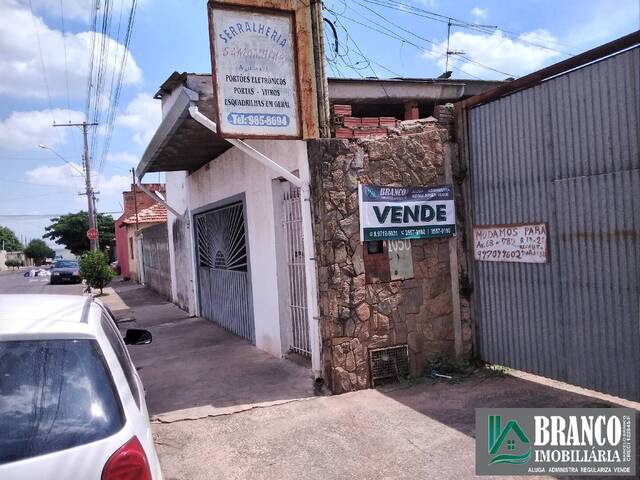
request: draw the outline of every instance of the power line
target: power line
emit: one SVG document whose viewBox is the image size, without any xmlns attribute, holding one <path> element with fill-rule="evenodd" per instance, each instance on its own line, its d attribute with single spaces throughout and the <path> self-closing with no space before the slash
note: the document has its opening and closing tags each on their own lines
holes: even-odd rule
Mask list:
<svg viewBox="0 0 640 480">
<path fill-rule="evenodd" d="M 51 100 L 51 96 L 48 78 L 46 70 L 38 26 L 38 23 L 33 9 L 32 0 L 29 0 L 29 5 L 36 38 L 38 49 L 41 70 L 45 86 L 46 93 L 50 112 L 54 111 L 53 110 L 53 105 Z M 58 138 L 61 144 L 63 142 L 59 132 L 57 132 Z M 53 118 L 51 119 L 55 122 Z"/>
<path fill-rule="evenodd" d="M 452 25 L 480 32 L 486 34 L 490 34 L 494 31 L 499 31 L 509 37 L 514 38 L 523 43 L 541 48 L 550 50 L 568 56 L 573 56 L 574 53 L 567 52 L 553 48 L 547 45 L 520 38 L 523 34 L 503 29 L 496 26 L 485 25 L 481 25 L 429 11 L 419 7 L 395 0 L 368 0 L 369 3 L 392 9 L 442 23 L 447 23 L 452 22 Z M 559 45 L 563 45 L 574 49 L 577 47 L 550 40 L 547 42 Z"/>
<path fill-rule="evenodd" d="M 71 212 L 67 212 L 65 213 L 58 213 L 36 214 L 4 214 L 0 213 L 0 218 L 18 218 L 23 217 L 40 218 L 44 218 L 60 216 L 66 215 Z M 120 214 L 124 212 L 121 210 L 119 211 L 107 211 L 101 212 L 98 214 L 105 215 Z"/>
<path fill-rule="evenodd" d="M 123 44 L 122 57 L 120 64 L 119 72 L 115 87 L 113 95 L 110 96 L 112 100 L 107 119 L 107 133 L 103 144 L 103 148 L 98 169 L 99 173 L 103 172 L 105 162 L 109 152 L 113 132 L 115 124 L 115 120 L 118 110 L 122 87 L 127 64 L 129 48 L 132 36 L 137 5 L 137 0 L 132 0 L 128 18 L 127 27 Z M 116 70 L 114 65 L 112 80 L 112 85 Z M 117 37 L 119 34 L 120 27 L 119 25 Z"/>
<path fill-rule="evenodd" d="M 60 7 L 61 27 L 62 34 L 63 40 L 64 60 L 65 66 L 65 74 L 66 94 L 67 106 L 68 110 L 71 110 L 70 103 L 69 85 L 68 70 L 68 61 L 66 39 L 65 24 L 64 19 L 64 15 L 63 0 L 60 0 L 59 3 Z"/>
<path fill-rule="evenodd" d="M 425 47 L 417 45 L 413 43 L 396 32 L 386 27 L 364 15 L 356 10 L 350 9 L 355 13 L 372 24 L 390 33 L 395 36 L 397 40 L 402 40 L 424 51 L 425 54 L 431 54 L 435 58 L 448 56 L 447 51 L 441 54 L 435 54 L 434 52 L 430 52 Z M 433 46 L 439 47 L 440 45 L 436 42 L 416 34 L 406 29 L 387 19 L 378 13 L 368 7 L 361 4 L 354 0 L 357 3 L 378 16 L 388 23 L 397 28 L 410 34 L 419 39 L 428 43 Z M 467 57 L 468 61 L 481 67 L 504 75 L 508 77 L 515 77 L 515 75 L 498 70 L 494 68 L 471 59 Z M 361 25 L 383 34 L 385 33 L 379 30 L 352 18 L 342 15 L 342 17 L 353 22 Z M 472 75 L 458 67 L 458 70 L 468 75 Z"/>
<path fill-rule="evenodd" d="M 75 189 L 75 187 L 53 184 L 40 183 L 28 182 L 14 179 L 6 178 L 1 178 L 0 176 L 0 182 L 12 183 L 16 183 L 30 185 L 36 187 L 40 186 L 43 187 L 53 187 L 62 188 Z"/>
<path fill-rule="evenodd" d="M 444 57 L 447 54 L 438 54 L 427 49 L 426 47 L 404 37 L 390 29 L 368 19 L 367 20 L 381 28 L 377 28 L 344 15 L 339 15 L 343 18 L 371 30 L 386 36 L 405 43 L 414 47 L 421 51 L 423 54 L 428 55 L 435 59 Z M 461 72 L 472 77 L 477 78 L 477 77 L 462 69 L 463 68 L 455 67 Z M 339 14 L 331 9 L 327 8 L 327 11 L 331 13 L 336 17 L 336 21 L 338 22 L 337 18 Z"/>
<path fill-rule="evenodd" d="M 71 193 L 67 191 L 59 191 L 57 192 L 50 192 L 42 194 L 28 195 L 23 195 L 15 197 L 9 198 L 4 198 L 3 197 L 2 202 L 7 202 L 17 200 L 21 200 L 23 201 L 27 199 L 34 198 L 54 196 L 58 196 L 64 193 Z"/>
</svg>

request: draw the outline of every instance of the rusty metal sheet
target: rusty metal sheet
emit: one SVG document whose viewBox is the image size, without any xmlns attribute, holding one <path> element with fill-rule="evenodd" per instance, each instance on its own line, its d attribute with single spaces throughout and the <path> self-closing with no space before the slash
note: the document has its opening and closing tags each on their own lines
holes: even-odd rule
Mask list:
<svg viewBox="0 0 640 480">
<path fill-rule="evenodd" d="M 391 280 L 390 275 L 390 265 L 388 249 L 385 242 L 380 241 L 378 242 L 363 242 L 363 257 L 365 273 L 365 284 L 388 282 Z M 379 253 L 369 253 L 370 244 L 382 244 L 382 251 Z"/>
</svg>

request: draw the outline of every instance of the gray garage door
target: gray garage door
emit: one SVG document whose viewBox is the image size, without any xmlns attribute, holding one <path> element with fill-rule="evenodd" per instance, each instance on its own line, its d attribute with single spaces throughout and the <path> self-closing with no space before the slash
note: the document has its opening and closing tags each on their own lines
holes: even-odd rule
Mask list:
<svg viewBox="0 0 640 480">
<path fill-rule="evenodd" d="M 247 252 L 244 209 L 242 202 L 233 204 L 195 215 L 196 237 L 198 264 L 199 298 L 200 312 L 203 317 L 213 321 L 228 330 L 255 343 L 255 335 Z"/>
</svg>

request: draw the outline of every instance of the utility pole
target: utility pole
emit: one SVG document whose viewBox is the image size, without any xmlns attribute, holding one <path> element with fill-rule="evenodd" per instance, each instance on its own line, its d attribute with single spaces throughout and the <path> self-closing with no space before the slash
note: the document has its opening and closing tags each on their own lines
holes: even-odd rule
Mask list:
<svg viewBox="0 0 640 480">
<path fill-rule="evenodd" d="M 97 123 L 89 123 L 85 122 L 79 123 L 53 124 L 54 127 L 66 127 L 71 126 L 82 127 L 83 133 L 84 146 L 83 165 L 85 177 L 86 190 L 82 194 L 87 196 L 88 204 L 88 217 L 89 229 L 97 229 L 97 220 L 95 208 L 95 194 L 100 192 L 94 192 L 91 181 L 91 163 L 89 155 L 88 142 L 88 126 L 97 126 Z M 99 241 L 97 237 L 96 239 L 90 239 L 90 251 L 96 251 L 99 247 Z"/>
<path fill-rule="evenodd" d="M 452 22 L 451 23 L 451 18 L 448 19 L 447 30 L 447 39 L 446 56 L 445 71 L 444 75 L 446 75 L 449 70 L 448 71 L 449 57 L 451 55 L 460 55 L 466 53 L 463 51 L 454 51 L 450 50 L 450 38 Z"/>
<path fill-rule="evenodd" d="M 323 31 L 322 0 L 312 0 L 310 1 L 314 59 L 316 78 L 316 83 L 317 103 L 319 126 L 319 133 L 321 138 L 328 138 L 331 136 L 330 129 L 330 110 L 328 94 L 328 86 L 325 68 L 324 39 Z"/>
</svg>

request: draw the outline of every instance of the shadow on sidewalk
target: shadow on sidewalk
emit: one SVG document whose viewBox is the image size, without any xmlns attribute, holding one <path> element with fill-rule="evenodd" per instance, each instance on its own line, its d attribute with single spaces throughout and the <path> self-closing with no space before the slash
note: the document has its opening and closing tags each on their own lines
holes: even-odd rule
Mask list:
<svg viewBox="0 0 640 480">
<path fill-rule="evenodd" d="M 247 341 L 228 332 L 211 322 L 198 317 L 189 317 L 187 313 L 147 288 L 130 282 L 117 281 L 112 283 L 112 287 L 117 294 L 107 300 L 117 319 L 126 319 L 119 325 L 123 330 L 127 328 L 143 328 L 152 331 L 153 341 L 150 345 L 130 346 L 129 350 L 145 386 L 147 406 L 151 415 L 171 414 L 171 418 L 198 417 L 220 413 L 220 409 L 227 411 L 231 408 L 243 409 L 258 403 L 283 401 L 313 396 L 312 379 L 310 371 L 289 361 L 272 356 L 258 349 Z M 127 318 L 136 318 L 131 323 Z"/>
<path fill-rule="evenodd" d="M 386 396 L 432 419 L 475 439 L 475 408 L 611 408 L 622 407 L 636 409 L 636 425 L 640 425 L 640 404 L 602 394 L 522 372 L 499 375 L 483 369 L 459 383 L 450 383 L 428 379 L 409 388 L 400 385 L 384 387 L 379 390 Z M 640 473 L 640 444 L 636 443 L 637 454 L 636 469 Z M 572 478 L 621 478 L 615 477 L 573 476 Z"/>
</svg>

